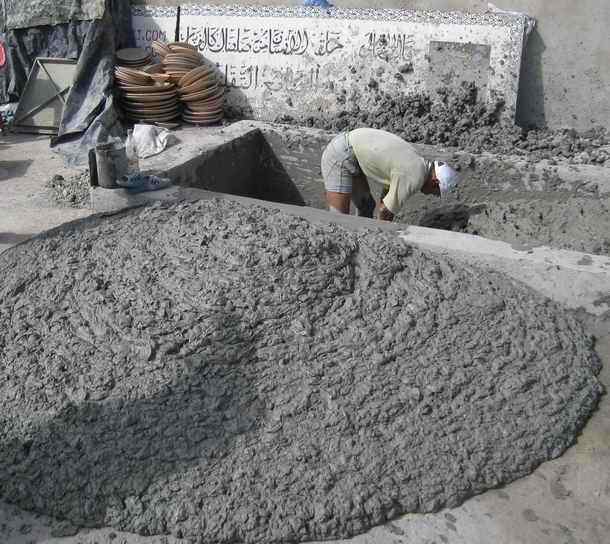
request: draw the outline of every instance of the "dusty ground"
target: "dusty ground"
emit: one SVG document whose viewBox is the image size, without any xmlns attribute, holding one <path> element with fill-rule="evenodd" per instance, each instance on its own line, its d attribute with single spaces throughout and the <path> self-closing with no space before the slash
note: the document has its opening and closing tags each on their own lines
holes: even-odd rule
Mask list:
<svg viewBox="0 0 610 544">
<path fill-rule="evenodd" d="M 471 499 L 460 507 L 429 515 L 409 515 L 349 541 L 360 544 L 370 543 L 465 544 L 487 544 L 493 542 L 501 544 L 532 543 L 554 544 L 558 542 L 592 544 L 605 544 L 610 529 L 610 408 L 605 398 L 575 445 L 558 459 L 544 464 L 529 477 Z M 50 205 L 45 185 L 51 172 L 69 175 L 48 149 L 46 137 L 34 141 L 29 137 L 11 137 L 0 142 L 0 250 L 27 238 L 32 234 L 70 220 L 88 215 L 88 210 L 59 209 Z M 5 544 L 186 544 L 186 541 L 168 537 L 142 537 L 108 529 L 75 533 L 77 529 L 66 524 L 24 512 L 7 505 L 0 505 L 0 543 Z M 599 336 L 598 349 L 605 364 L 599 379 L 606 385 L 610 384 L 610 323 L 599 322 L 588 327 Z"/>
<path fill-rule="evenodd" d="M 87 216 L 92 212 L 84 209 L 59 208 L 51 199 L 46 184 L 53 175 L 74 175 L 78 173 L 67 169 L 63 166 L 62 160 L 50 151 L 48 137 L 37 137 L 29 135 L 0 135 L 0 251 L 29 238 L 34 234 L 72 220 Z"/>
</svg>

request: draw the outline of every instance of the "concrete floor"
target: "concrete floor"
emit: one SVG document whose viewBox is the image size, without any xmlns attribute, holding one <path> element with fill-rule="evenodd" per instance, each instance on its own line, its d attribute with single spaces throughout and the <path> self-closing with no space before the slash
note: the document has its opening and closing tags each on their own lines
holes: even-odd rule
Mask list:
<svg viewBox="0 0 610 544">
<path fill-rule="evenodd" d="M 45 195 L 45 183 L 55 174 L 63 175 L 69 172 L 63 165 L 62 159 L 51 152 L 49 148 L 49 138 L 26 135 L 0 135 L 0 252 L 8 247 L 28 238 L 32 235 L 65 222 L 87 216 L 92 212 L 88 210 L 62 209 L 52 207 Z"/>
<path fill-rule="evenodd" d="M 560 458 L 542 465 L 530 476 L 497 490 L 493 490 L 471 499 L 460 507 L 430 515 L 408 515 L 343 543 L 478 544 L 575 544 L 606 544 L 610 542 L 610 402 L 606 396 L 574 446 Z M 48 149 L 48 139 L 25 136 L 2 136 L 0 140 L 0 251 L 53 226 L 91 214 L 93 210 L 52 207 L 45 195 L 45 183 L 54 173 L 67 174 L 60 160 Z M 182 544 L 186 542 L 172 537 L 142 537 L 110 530 L 79 531 L 61 522 L 25 512 L 0 502 L 0 544 Z M 591 278 L 607 286 L 606 292 L 597 290 L 600 298 L 610 291 L 610 259 L 601 258 L 589 273 L 572 263 L 577 255 L 551 252 L 543 259 L 548 269 L 566 269 L 562 280 L 549 281 L 549 294 L 564 297 L 569 306 L 578 307 L 581 294 L 569 284 L 570 278 Z M 610 386 L 610 313 L 598 305 L 597 317 L 583 309 L 582 315 L 589 328 L 598 338 L 598 350 L 604 362 L 601 380 Z M 406 237 L 410 242 L 438 249 L 439 238 L 423 229 L 408 228 Z M 504 255 L 529 278 L 533 277 L 531 257 Z M 462 257 L 492 262 L 496 257 L 486 259 L 465 248 Z M 472 238 L 460 238 L 466 245 L 478 242 Z M 325 215 L 317 211 L 311 218 Z M 450 239 L 444 246 L 455 244 Z"/>
</svg>

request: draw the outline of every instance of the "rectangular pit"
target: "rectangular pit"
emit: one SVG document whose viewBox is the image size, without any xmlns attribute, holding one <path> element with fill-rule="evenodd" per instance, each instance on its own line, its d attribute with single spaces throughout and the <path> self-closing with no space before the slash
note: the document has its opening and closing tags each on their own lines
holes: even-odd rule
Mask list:
<svg viewBox="0 0 610 544">
<path fill-rule="evenodd" d="M 610 171 L 606 168 L 590 166 L 554 166 L 545 161 L 533 164 L 521 159 L 445 151 L 433 146 L 417 145 L 418 150 L 429 159 L 439 158 L 455 164 L 461 171 L 462 181 L 456 193 L 442 199 L 421 194 L 414 195 L 396 217 L 401 223 L 465 232 L 505 241 L 521 249 L 541 245 L 590 253 L 606 255 L 610 253 Z M 250 121 L 243 121 L 224 128 L 205 131 L 190 129 L 179 131 L 182 144 L 143 164 L 154 171 L 165 171 L 180 186 L 326 210 L 325 193 L 320 170 L 320 158 L 325 147 L 335 134 L 326 131 Z M 382 188 L 372 186 L 373 193 L 378 198 Z"/>
</svg>

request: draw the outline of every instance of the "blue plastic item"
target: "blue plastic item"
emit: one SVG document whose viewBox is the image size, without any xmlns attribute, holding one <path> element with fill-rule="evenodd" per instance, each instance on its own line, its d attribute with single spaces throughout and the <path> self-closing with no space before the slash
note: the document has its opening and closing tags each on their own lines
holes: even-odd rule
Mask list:
<svg viewBox="0 0 610 544">
<path fill-rule="evenodd" d="M 136 193 L 152 191 L 163 189 L 168 187 L 172 184 L 170 179 L 156 176 L 139 173 L 121 177 L 117 182 L 119 186 L 126 189 L 130 193 Z"/>
<path fill-rule="evenodd" d="M 330 8 L 334 6 L 326 0 L 304 0 L 304 1 L 303 5 L 307 7 L 313 7 Z"/>
</svg>

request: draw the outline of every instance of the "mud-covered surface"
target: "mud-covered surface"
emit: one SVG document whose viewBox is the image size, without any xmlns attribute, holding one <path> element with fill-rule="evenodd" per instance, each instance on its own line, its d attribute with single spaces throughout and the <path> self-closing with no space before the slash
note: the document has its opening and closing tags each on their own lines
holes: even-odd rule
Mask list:
<svg viewBox="0 0 610 544">
<path fill-rule="evenodd" d="M 61 518 L 76 526 L 109 526 L 143 534 L 171 533 L 207 543 L 300 541 L 352 535 L 405 512 L 426 512 L 457 504 L 472 495 L 530 473 L 538 464 L 561 454 L 575 439 L 601 395 L 598 358 L 580 324 L 557 305 L 504 276 L 453 262 L 409 247 L 389 235 L 371 232 L 352 233 L 335 226 L 320 226 L 266 209 L 216 201 L 150 207 L 69 225 L 1 254 L 0 262 L 0 497 L 25 508 Z"/>
<path fill-rule="evenodd" d="M 534 247 L 544 245 L 551 247 L 601 255 L 610 255 L 610 211 L 608 207 L 608 199 L 595 199 L 566 196 L 560 199 L 549 199 L 530 197 L 519 197 L 504 201 L 480 199 L 478 204 L 459 202 L 453 202 L 446 204 L 435 202 L 428 199 L 419 208 L 413 205 L 406 207 L 397 216 L 396 221 L 427 227 L 468 233 L 507 242 L 517 247 Z"/>
<path fill-rule="evenodd" d="M 83 208 L 90 207 L 90 181 L 88 172 L 87 171 L 68 176 L 55 175 L 47 181 L 46 186 L 50 200 L 56 205 L 63 207 Z"/>
<path fill-rule="evenodd" d="M 571 129 L 554 130 L 521 128 L 505 120 L 501 114 L 504 106 L 502 102 L 488 104 L 479 98 L 475 84 L 466 82 L 456 87 L 443 87 L 436 90 L 433 96 L 425 93 L 393 94 L 380 91 L 373 80 L 360 90 L 334 90 L 341 108 L 320 110 L 319 114 L 300 117 L 286 115 L 279 117 L 276 121 L 337 131 L 348 130 L 364 126 L 382 129 L 395 133 L 410 142 L 457 147 L 473 153 L 489 152 L 499 154 L 528 156 L 534 160 L 551 159 L 564 159 L 576 164 L 610 164 L 610 136 L 603 127 L 582 132 Z"/>
<path fill-rule="evenodd" d="M 549 201 L 525 199 L 519 199 L 509 202 L 492 202 L 487 205 L 474 209 L 474 213 L 470 215 L 468 224 L 463 230 L 470 233 L 505 241 L 517 246 L 546 245 L 552 247 L 602 255 L 610 255 L 610 211 L 605 202 L 571 197 L 561 201 Z"/>
<path fill-rule="evenodd" d="M 397 215 L 396 221 L 428 227 L 465 232 L 504 241 L 516 246 L 529 247 L 545 245 L 550 247 L 602 255 L 610 255 L 610 195 L 607 191 L 610 169 L 587 166 L 578 168 L 552 165 L 547 162 L 535 163 L 516 159 L 474 156 L 464 152 L 444 158 L 460 170 L 461 181 L 456 192 L 440 198 L 418 194 L 410 198 Z"/>
</svg>

